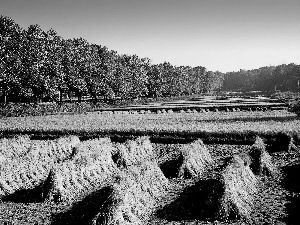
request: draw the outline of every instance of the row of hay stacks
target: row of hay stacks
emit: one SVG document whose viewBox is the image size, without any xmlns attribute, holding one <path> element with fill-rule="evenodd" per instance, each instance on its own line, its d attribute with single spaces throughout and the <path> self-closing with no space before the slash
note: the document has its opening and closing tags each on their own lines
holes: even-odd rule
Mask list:
<svg viewBox="0 0 300 225">
<path fill-rule="evenodd" d="M 70 214 L 70 218 L 76 218 L 76 222 L 84 224 L 88 221 L 92 224 L 144 224 L 147 220 L 168 190 L 169 182 L 160 169 L 156 161 L 152 145 L 148 137 L 141 137 L 134 140 L 129 140 L 124 143 L 113 146 L 109 139 L 96 139 L 84 142 L 77 146 L 78 152 L 71 160 L 63 162 L 54 169 L 50 178 L 48 200 L 59 200 L 65 202 L 75 202 L 74 207 L 69 210 L 66 214 Z M 78 201 L 84 201 L 99 191 L 102 193 L 98 203 L 93 204 L 93 209 L 83 209 L 83 212 L 78 211 Z M 73 224 L 73 220 L 65 219 L 64 224 Z M 98 207 L 96 215 L 87 215 Z"/>
<path fill-rule="evenodd" d="M 175 199 L 173 206 L 177 207 L 175 201 L 182 203 L 184 208 L 177 210 L 177 214 L 180 214 L 180 211 L 187 211 L 188 216 L 184 215 L 191 220 L 191 215 L 194 215 L 194 220 L 200 218 L 226 220 L 233 218 L 241 217 L 251 221 L 251 214 L 254 209 L 257 196 L 258 188 L 260 184 L 260 176 L 268 175 L 275 178 L 279 175 L 279 171 L 266 150 L 266 145 L 260 137 L 257 137 L 254 144 L 251 147 L 249 151 L 233 155 L 225 160 L 223 165 L 218 165 L 213 161 L 209 152 L 201 140 L 195 141 L 180 148 L 180 157 L 178 157 L 177 162 L 172 164 L 178 166 L 167 168 L 179 171 L 176 177 L 183 179 L 190 178 L 199 180 L 192 187 L 193 192 L 197 192 L 200 196 L 195 196 L 186 189 L 182 190 L 183 194 L 179 199 L 184 198 L 183 196 L 193 196 L 188 200 L 190 204 L 185 204 L 186 200 L 181 200 Z M 214 172 L 207 176 L 205 174 L 206 171 Z M 163 166 L 163 171 L 167 170 Z M 176 214 L 173 218 L 178 218 Z M 198 207 L 199 210 L 193 209 Z M 201 216 L 198 214 L 204 214 Z"/>
<path fill-rule="evenodd" d="M 105 205 L 93 219 L 93 224 L 101 224 L 105 225 L 112 224 L 145 224 L 159 203 L 161 198 L 166 194 L 169 187 L 169 182 L 162 172 L 158 165 L 156 154 L 150 141 L 149 137 L 140 137 L 135 140 L 128 140 L 124 143 L 115 145 L 114 158 L 116 164 L 120 170 L 119 180 L 111 186 L 112 190 Z"/>
<path fill-rule="evenodd" d="M 88 219 L 93 224 L 144 224 L 155 210 L 161 199 L 168 194 L 169 181 L 159 167 L 156 153 L 148 137 L 141 137 L 134 140 L 129 140 L 124 143 L 112 144 L 109 138 L 101 138 L 80 142 L 77 137 L 64 137 L 66 138 L 52 141 L 32 141 L 25 155 L 5 160 L 1 163 L 0 178 L 0 199 L 22 189 L 31 189 L 40 184 L 44 184 L 45 194 L 50 202 L 65 202 L 73 204 L 87 197 L 100 190 L 107 190 L 99 201 L 97 212 Z M 218 200 L 217 212 L 215 218 L 228 219 L 232 213 L 249 219 L 253 206 L 258 182 L 253 172 L 258 175 L 267 174 L 275 175 L 277 171 L 265 149 L 265 144 L 258 138 L 247 155 L 235 155 L 227 161 L 222 169 L 215 178 L 222 187 L 217 189 L 221 191 L 221 196 Z M 177 166 L 177 177 L 181 179 L 191 178 L 196 179 L 201 179 L 203 174 L 216 166 L 208 150 L 200 139 L 190 144 L 184 145 L 181 149 L 181 161 Z M 216 202 L 208 200 L 207 205 Z M 215 195 L 208 195 L 213 199 Z M 81 209 L 85 211 L 90 209 Z"/>
<path fill-rule="evenodd" d="M 158 210 L 157 214 L 159 218 L 163 218 L 169 220 L 183 221 L 186 220 L 205 220 L 216 221 L 214 220 L 224 221 L 239 218 L 249 219 L 254 209 L 255 202 L 258 189 L 258 180 L 249 167 L 249 164 L 246 165 L 242 155 L 234 155 L 228 158 L 224 164 L 217 168 L 214 173 L 207 177 L 200 179 L 188 186 L 183 188 L 176 198 L 162 208 Z"/>
<path fill-rule="evenodd" d="M 241 217 L 251 221 L 251 214 L 253 210 L 257 196 L 258 187 L 260 181 L 259 177 L 264 176 L 268 176 L 274 178 L 278 178 L 280 171 L 274 163 L 272 158 L 266 150 L 266 145 L 261 137 L 256 137 L 255 141 L 248 152 L 236 154 L 228 158 L 217 178 L 223 184 L 222 193 L 222 198 L 220 198 L 218 210 L 216 214 L 216 218 L 224 220 L 234 217 Z"/>
</svg>

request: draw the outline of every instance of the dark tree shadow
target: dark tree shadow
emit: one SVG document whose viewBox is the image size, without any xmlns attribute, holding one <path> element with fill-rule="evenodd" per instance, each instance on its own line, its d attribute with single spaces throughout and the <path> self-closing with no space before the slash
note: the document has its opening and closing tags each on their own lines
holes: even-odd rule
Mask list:
<svg viewBox="0 0 300 225">
<path fill-rule="evenodd" d="M 44 182 L 43 182 L 36 187 L 32 189 L 27 189 L 19 190 L 12 194 L 8 195 L 1 199 L 4 202 L 24 203 L 36 203 L 43 202 L 45 199 L 46 195 L 44 187 Z"/>
<path fill-rule="evenodd" d="M 283 182 L 283 186 L 289 191 L 293 193 L 291 195 L 287 197 L 288 202 L 286 205 L 286 211 L 288 215 L 288 216 L 285 220 L 286 224 L 294 225 L 295 224 L 299 224 L 299 218 L 300 198 L 300 184 L 299 180 L 300 168 L 300 162 L 297 162 L 297 163 L 283 167 L 282 169 L 284 176 Z"/>
<path fill-rule="evenodd" d="M 169 221 L 195 220 L 214 220 L 218 217 L 218 213 L 220 208 L 220 203 L 224 194 L 224 184 L 220 181 L 216 179 L 210 179 L 206 180 L 202 180 L 198 181 L 195 185 L 185 188 L 178 198 L 169 204 L 158 210 L 155 214 L 158 218 L 165 219 Z M 227 219 L 236 219 L 233 214 Z"/>
<path fill-rule="evenodd" d="M 96 191 L 79 201 L 73 204 L 67 211 L 56 214 L 52 216 L 51 224 L 53 225 L 82 224 L 90 224 L 92 220 L 96 217 L 101 210 L 106 210 L 109 203 L 107 200 L 113 190 L 111 186 L 108 186 Z"/>
<path fill-rule="evenodd" d="M 295 120 L 299 120 L 299 117 L 296 116 L 273 117 L 266 117 L 260 118 L 250 117 L 232 118 L 225 118 L 221 119 L 217 118 L 213 119 L 212 117 L 211 119 L 197 120 L 200 122 L 210 122 L 214 121 L 223 122 L 260 122 L 273 121 L 286 122 Z M 187 122 L 195 122 L 195 120 L 187 120 Z"/>
<path fill-rule="evenodd" d="M 270 152 L 275 152 L 288 151 L 288 147 L 290 143 L 291 139 L 292 138 L 288 135 L 284 133 L 281 132 L 277 134 L 274 140 L 268 139 L 270 140 L 265 142 L 268 144 L 267 150 Z"/>
<path fill-rule="evenodd" d="M 178 177 L 178 175 L 179 169 L 183 162 L 183 156 L 180 154 L 177 158 L 171 159 L 167 161 L 166 161 L 159 165 L 159 166 L 161 170 L 165 176 L 165 177 L 169 178 L 169 179 Z"/>
<path fill-rule="evenodd" d="M 26 203 L 35 203 L 44 202 L 46 199 L 48 194 L 49 188 L 51 184 L 51 172 L 52 174 L 51 170 L 48 176 L 45 181 L 40 182 L 35 188 L 29 189 L 22 189 L 17 191 L 12 194 L 6 196 L 1 199 L 4 202 Z"/>
</svg>

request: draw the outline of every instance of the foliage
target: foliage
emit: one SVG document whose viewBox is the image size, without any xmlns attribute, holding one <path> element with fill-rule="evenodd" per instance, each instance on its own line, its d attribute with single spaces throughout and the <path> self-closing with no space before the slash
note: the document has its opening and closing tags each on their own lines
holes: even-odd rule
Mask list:
<svg viewBox="0 0 300 225">
<path fill-rule="evenodd" d="M 250 70 L 241 70 L 237 72 L 229 72 L 224 75 L 224 81 L 222 90 L 227 91 L 280 91 L 284 92 L 288 91 L 293 92 L 300 92 L 300 66 L 292 63 L 288 65 L 284 64 L 276 66 L 262 67 L 258 69 Z"/>
<path fill-rule="evenodd" d="M 140 58 L 135 55 L 118 55 L 117 52 L 108 50 L 105 46 L 90 43 L 82 38 L 63 39 L 52 29 L 44 32 L 39 25 L 31 25 L 25 30 L 21 28 L 9 17 L 1 16 L 0 21 L 1 32 L 0 69 L 0 96 L 4 102 L 40 102 L 46 97 L 52 101 L 61 101 L 64 94 L 71 99 L 74 94 L 80 103 L 83 95 L 89 95 L 96 103 L 100 98 L 113 99 L 117 97 L 121 99 L 134 99 L 142 97 L 154 97 L 179 96 L 189 94 L 194 94 L 213 91 L 219 89 L 222 84 L 222 73 L 208 71 L 203 67 L 176 67 L 167 62 L 153 66 L 148 58 Z"/>
</svg>

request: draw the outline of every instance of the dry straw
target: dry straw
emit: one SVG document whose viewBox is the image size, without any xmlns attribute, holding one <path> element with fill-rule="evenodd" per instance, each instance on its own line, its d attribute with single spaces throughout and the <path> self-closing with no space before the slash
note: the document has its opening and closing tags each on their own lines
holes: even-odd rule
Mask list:
<svg viewBox="0 0 300 225">
<path fill-rule="evenodd" d="M 14 159 L 14 158 L 22 156 L 26 154 L 31 145 L 30 137 L 27 135 L 20 135 L 12 138 L 4 138 L 0 139 L 0 162 L 1 162 L 8 159 Z"/>
<path fill-rule="evenodd" d="M 4 150 L 7 152 L 11 152 L 7 160 L 1 162 L 0 179 L 0 194 L 1 198 L 21 190 L 26 190 L 33 189 L 40 185 L 42 185 L 47 179 L 51 170 L 58 161 L 64 160 L 73 154 L 73 147 L 79 143 L 78 137 L 69 136 L 69 137 L 60 138 L 54 141 L 30 141 L 29 136 L 21 136 L 5 141 L 6 144 Z"/>
<path fill-rule="evenodd" d="M 1 163 L 0 176 L 0 196 L 1 200 L 4 197 L 14 193 L 20 190 L 26 190 L 33 189 L 38 186 L 42 184 L 47 178 L 50 171 L 53 165 L 50 159 L 48 160 L 41 161 L 33 158 L 28 155 L 16 158 L 12 160 L 7 160 Z"/>
<path fill-rule="evenodd" d="M 289 143 L 288 147 L 288 151 L 291 151 L 292 149 L 298 152 L 299 154 L 300 152 L 300 147 L 296 146 L 295 143 L 294 139 L 291 137 Z"/>
<path fill-rule="evenodd" d="M 254 144 L 253 144 L 249 153 L 250 156 L 252 161 L 250 167 L 254 173 L 254 174 L 259 175 L 269 175 L 274 177 L 274 176 L 278 175 L 278 169 L 272 161 L 272 158 L 266 150 L 266 146 L 264 142 L 261 138 L 257 136 Z"/>
<path fill-rule="evenodd" d="M 257 191 L 257 180 L 255 176 L 243 159 L 240 155 L 234 155 L 227 163 L 224 169 L 221 173 L 221 180 L 224 186 L 223 188 L 224 192 L 219 205 L 220 206 L 217 215 L 218 218 L 223 219 L 228 219 L 231 215 L 245 217 L 243 218 L 249 219 L 253 210 L 255 198 Z"/>
<path fill-rule="evenodd" d="M 75 154 L 77 150 L 77 147 L 80 143 L 80 139 L 76 136 L 65 136 L 67 137 L 62 137 L 55 140 L 47 141 L 39 141 L 41 140 L 32 141 L 32 145 L 30 149 L 29 153 L 31 156 L 40 160 L 51 158 L 55 163 L 64 161 L 65 160 L 72 158 Z"/>
<path fill-rule="evenodd" d="M 115 224 L 145 224 L 158 205 L 161 198 L 166 194 L 168 187 L 168 180 L 164 175 L 156 163 L 152 162 L 147 162 L 144 164 L 130 166 L 124 171 L 119 181 L 112 186 L 112 192 L 111 192 L 99 213 L 94 219 L 92 224 L 110 225 Z"/>
<path fill-rule="evenodd" d="M 114 156 L 117 166 L 121 168 L 125 168 L 132 165 L 135 165 L 143 163 L 147 161 L 152 161 L 156 159 L 152 144 L 150 141 L 149 137 L 143 136 L 144 137 L 139 137 L 135 140 L 128 140 L 124 143 L 116 144 L 115 156 Z"/>
<path fill-rule="evenodd" d="M 53 201 L 73 202 L 79 200 L 96 190 L 100 189 L 107 184 L 112 177 L 119 172 L 112 159 L 112 144 L 109 139 L 103 138 L 105 139 L 95 139 L 86 141 L 81 143 L 77 146 L 78 152 L 72 159 L 64 162 L 56 166 L 51 173 L 48 191 L 48 200 Z"/>
<path fill-rule="evenodd" d="M 214 163 L 214 162 L 208 150 L 202 140 L 199 139 L 189 144 L 184 145 L 181 150 L 181 151 L 183 158 L 183 162 L 179 169 L 178 177 L 182 178 L 196 178 L 200 176 L 210 168 L 211 168 Z"/>
</svg>

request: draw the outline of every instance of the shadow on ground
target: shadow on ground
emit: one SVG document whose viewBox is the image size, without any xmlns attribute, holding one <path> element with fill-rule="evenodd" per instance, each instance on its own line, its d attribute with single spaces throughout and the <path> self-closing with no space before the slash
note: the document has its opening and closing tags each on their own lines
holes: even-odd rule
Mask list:
<svg viewBox="0 0 300 225">
<path fill-rule="evenodd" d="M 53 215 L 51 221 L 52 221 L 51 225 L 84 224 L 90 224 L 93 219 L 97 216 L 100 211 L 107 213 L 106 211 L 108 210 L 107 205 L 111 202 L 107 201 L 108 197 L 112 191 L 112 187 L 106 187 L 94 192 L 83 199 L 75 203 L 67 210 L 63 212 Z"/>
<path fill-rule="evenodd" d="M 250 117 L 232 118 L 223 118 L 221 119 L 217 118 L 213 119 L 213 118 L 208 119 L 198 120 L 198 122 L 210 122 L 214 121 L 223 122 L 262 122 L 273 121 L 286 122 L 290 121 L 299 120 L 299 117 L 295 116 L 291 116 L 273 117 L 266 117 L 260 118 Z M 187 122 L 195 122 L 195 120 L 187 120 Z"/>
<path fill-rule="evenodd" d="M 160 209 L 155 213 L 155 216 L 161 219 L 172 221 L 195 220 L 214 220 L 218 217 L 218 213 L 220 205 L 224 192 L 224 185 L 219 180 L 215 179 L 209 179 L 207 180 L 202 180 L 198 181 L 195 185 L 185 188 L 178 198 L 172 202 Z M 229 219 L 235 219 L 233 215 L 229 215 Z"/>
<path fill-rule="evenodd" d="M 180 154 L 178 157 L 171 159 L 160 164 L 159 166 L 165 176 L 165 177 L 169 178 L 169 179 L 178 177 L 179 169 L 183 162 L 183 156 Z"/>
<path fill-rule="evenodd" d="M 300 198 L 300 182 L 298 182 L 299 178 L 300 170 L 300 161 L 297 162 L 290 165 L 285 166 L 282 170 L 284 174 L 283 186 L 290 192 L 291 192 L 290 196 L 287 197 L 288 202 L 286 205 L 286 209 L 288 216 L 285 220 L 286 224 L 293 225 L 299 224 L 299 218 Z"/>
<path fill-rule="evenodd" d="M 5 202 L 24 203 L 36 203 L 43 202 L 45 199 L 46 195 L 44 187 L 44 183 L 42 183 L 36 187 L 32 189 L 27 189 L 19 190 L 12 194 L 6 196 L 2 198 L 2 201 Z"/>
</svg>

